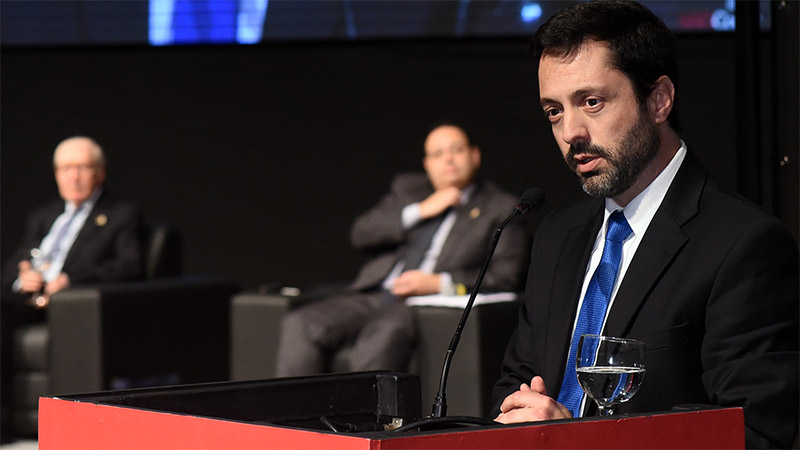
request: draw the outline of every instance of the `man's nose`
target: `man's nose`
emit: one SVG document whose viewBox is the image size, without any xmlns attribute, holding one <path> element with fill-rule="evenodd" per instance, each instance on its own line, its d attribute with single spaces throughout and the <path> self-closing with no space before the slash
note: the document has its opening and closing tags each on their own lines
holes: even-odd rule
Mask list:
<svg viewBox="0 0 800 450">
<path fill-rule="evenodd" d="M 564 142 L 570 145 L 575 145 L 581 143 L 589 143 L 589 132 L 584 119 L 578 114 L 570 114 L 564 113 L 562 120 L 562 124 L 561 137 Z"/>
<path fill-rule="evenodd" d="M 456 152 L 451 150 L 448 150 L 443 152 L 443 158 L 442 158 L 444 162 L 449 162 L 453 161 L 456 154 Z"/>
</svg>

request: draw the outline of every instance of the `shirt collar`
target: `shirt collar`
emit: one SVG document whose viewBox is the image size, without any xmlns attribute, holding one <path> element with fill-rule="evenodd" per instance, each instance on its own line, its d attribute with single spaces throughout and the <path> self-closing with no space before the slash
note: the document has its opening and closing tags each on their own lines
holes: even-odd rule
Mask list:
<svg viewBox="0 0 800 450">
<path fill-rule="evenodd" d="M 69 201 L 65 201 L 65 212 L 72 213 L 79 210 L 92 210 L 97 200 L 103 191 L 102 187 L 96 187 L 87 200 L 78 205 Z"/>
<path fill-rule="evenodd" d="M 476 188 L 475 182 L 472 182 L 463 189 L 461 190 L 460 195 L 460 205 L 466 205 L 469 201 Z"/>
<path fill-rule="evenodd" d="M 620 206 L 610 198 L 605 199 L 605 221 L 616 210 L 623 210 L 624 215 L 635 235 L 642 236 L 663 200 L 687 152 L 685 141 L 681 140 L 681 145 L 669 163 L 655 179 L 624 208 Z"/>
</svg>

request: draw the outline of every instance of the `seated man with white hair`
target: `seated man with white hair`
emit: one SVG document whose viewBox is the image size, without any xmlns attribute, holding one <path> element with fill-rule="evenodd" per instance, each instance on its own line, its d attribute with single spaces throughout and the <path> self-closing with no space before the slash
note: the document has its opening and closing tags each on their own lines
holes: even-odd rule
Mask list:
<svg viewBox="0 0 800 450">
<path fill-rule="evenodd" d="M 24 236 L 17 250 L 4 266 L 2 285 L 2 326 L 2 390 L 0 394 L 3 410 L 2 439 L 7 439 L 9 431 L 8 413 L 12 356 L 11 345 L 14 330 L 22 325 L 43 321 L 51 295 L 72 285 L 89 283 L 141 279 L 143 268 L 143 231 L 140 210 L 131 204 L 114 199 L 103 187 L 106 174 L 106 160 L 102 148 L 91 138 L 78 136 L 66 139 L 57 146 L 52 159 L 60 198 L 34 210 L 25 225 Z"/>
</svg>

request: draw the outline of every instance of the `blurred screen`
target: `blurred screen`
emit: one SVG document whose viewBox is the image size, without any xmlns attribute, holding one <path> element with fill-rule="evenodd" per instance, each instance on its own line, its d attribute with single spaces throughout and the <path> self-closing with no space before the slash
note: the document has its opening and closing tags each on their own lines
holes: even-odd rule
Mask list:
<svg viewBox="0 0 800 450">
<path fill-rule="evenodd" d="M 130 45 L 254 44 L 279 41 L 354 40 L 531 36 L 541 23 L 573 1 L 490 0 L 135 0 L 3 0 L 0 4 L 0 40 L 3 46 Z M 735 0 L 695 1 L 674 1 L 642 1 L 675 32 L 729 32 L 735 29 Z M 762 29 L 770 29 L 769 2 L 761 1 Z"/>
</svg>

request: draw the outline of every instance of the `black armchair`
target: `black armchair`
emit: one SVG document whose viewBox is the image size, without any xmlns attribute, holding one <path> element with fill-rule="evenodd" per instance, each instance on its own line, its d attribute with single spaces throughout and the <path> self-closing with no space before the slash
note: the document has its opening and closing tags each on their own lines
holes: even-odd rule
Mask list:
<svg viewBox="0 0 800 450">
<path fill-rule="evenodd" d="M 448 415 L 487 416 L 490 412 L 492 387 L 499 375 L 502 358 L 508 341 L 516 325 L 519 303 L 514 301 L 476 305 L 470 315 L 451 365 L 447 387 Z M 231 302 L 231 380 L 250 380 L 274 377 L 278 343 L 282 316 L 291 309 L 322 294 L 318 293 L 296 297 L 274 294 L 242 293 L 234 296 Z M 463 312 L 461 308 L 434 306 L 413 306 L 418 335 L 416 347 L 409 371 L 420 376 L 423 408 L 432 404 L 438 390 L 443 361 L 450 341 Z M 345 349 L 334 357 L 333 371 L 346 370 L 340 353 L 349 351 Z"/>
<path fill-rule="evenodd" d="M 52 295 L 45 322 L 15 330 L 14 340 L 13 419 L 16 433 L 21 436 L 36 436 L 38 397 L 45 395 L 63 394 L 131 387 L 227 380 L 229 376 L 229 300 L 240 289 L 234 282 L 222 277 L 212 276 L 172 277 L 180 267 L 180 242 L 174 232 L 165 227 L 155 227 L 150 237 L 147 263 L 148 280 L 69 288 Z"/>
</svg>

